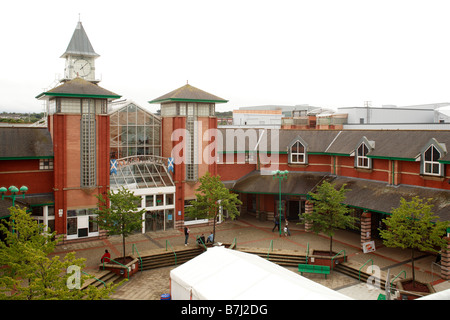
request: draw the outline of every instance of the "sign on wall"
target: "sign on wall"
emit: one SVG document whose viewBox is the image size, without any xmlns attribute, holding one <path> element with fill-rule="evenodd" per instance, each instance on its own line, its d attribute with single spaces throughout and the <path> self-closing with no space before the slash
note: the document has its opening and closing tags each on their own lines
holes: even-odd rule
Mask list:
<svg viewBox="0 0 450 320">
<path fill-rule="evenodd" d="M 362 248 L 363 246 L 363 252 L 366 253 L 374 252 L 376 249 L 375 250 L 375 245 L 374 241 L 371 241 L 363 243 Z"/>
</svg>

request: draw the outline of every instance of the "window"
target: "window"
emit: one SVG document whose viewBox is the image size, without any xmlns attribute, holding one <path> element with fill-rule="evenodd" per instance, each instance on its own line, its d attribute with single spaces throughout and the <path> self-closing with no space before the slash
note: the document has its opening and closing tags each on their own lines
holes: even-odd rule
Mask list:
<svg viewBox="0 0 450 320">
<path fill-rule="evenodd" d="M 110 114 L 110 157 L 117 159 L 139 155 L 160 155 L 161 143 L 160 139 L 161 119 L 145 111 L 133 103 L 130 103 Z"/>
<path fill-rule="evenodd" d="M 305 147 L 304 146 L 301 142 L 297 141 L 291 146 L 290 151 L 290 163 L 297 164 L 304 164 L 306 161 Z"/>
<path fill-rule="evenodd" d="M 92 208 L 87 208 L 84 209 L 67 210 L 67 233 L 68 239 L 74 239 L 82 237 L 93 236 L 97 236 L 99 231 L 99 227 L 97 221 L 96 209 Z"/>
<path fill-rule="evenodd" d="M 434 145 L 431 145 L 424 153 L 424 162 L 423 160 L 424 171 L 423 169 L 424 174 L 435 175 L 440 175 L 441 171 L 441 165 L 438 161 L 441 156 L 440 152 L 438 151 Z"/>
<path fill-rule="evenodd" d="M 40 159 L 39 164 L 39 169 L 42 170 L 53 170 L 53 159 Z"/>
<path fill-rule="evenodd" d="M 369 151 L 365 143 L 361 143 L 357 150 L 357 157 L 356 166 L 360 168 L 370 168 L 370 162 L 368 156 L 367 158 L 367 154 Z"/>
<path fill-rule="evenodd" d="M 188 115 L 186 118 L 186 128 L 188 132 L 186 145 L 187 149 L 187 153 L 186 160 L 187 160 L 186 167 L 186 181 L 197 181 L 198 177 L 198 164 L 197 160 L 198 152 L 198 141 L 197 137 L 198 133 L 197 118 L 193 104 L 188 104 Z"/>
</svg>

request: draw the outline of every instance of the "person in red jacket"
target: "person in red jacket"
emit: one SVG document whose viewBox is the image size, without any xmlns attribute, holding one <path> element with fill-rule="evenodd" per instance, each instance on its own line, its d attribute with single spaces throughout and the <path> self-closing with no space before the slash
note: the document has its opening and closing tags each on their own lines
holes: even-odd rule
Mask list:
<svg viewBox="0 0 450 320">
<path fill-rule="evenodd" d="M 101 259 L 102 264 L 104 262 L 110 262 L 111 255 L 110 254 L 107 249 L 106 251 L 105 249 L 105 252 Z"/>
</svg>

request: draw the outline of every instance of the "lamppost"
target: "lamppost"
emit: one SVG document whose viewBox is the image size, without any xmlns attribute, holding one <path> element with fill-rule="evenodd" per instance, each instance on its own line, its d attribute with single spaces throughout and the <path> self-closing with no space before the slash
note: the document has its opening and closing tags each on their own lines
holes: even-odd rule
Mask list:
<svg viewBox="0 0 450 320">
<path fill-rule="evenodd" d="M 283 171 L 277 170 L 276 171 L 272 171 L 273 179 L 278 179 L 279 181 L 279 235 L 281 238 L 281 216 L 282 212 L 281 193 L 281 181 L 285 179 L 287 179 L 288 171 L 288 170 Z"/>
<path fill-rule="evenodd" d="M 5 197 L 6 198 L 10 198 L 12 199 L 12 203 L 13 207 L 15 204 L 15 200 L 17 196 L 20 196 L 19 192 L 22 193 L 22 197 L 25 198 L 25 194 L 28 190 L 29 189 L 25 186 L 20 187 L 20 189 L 13 185 L 8 188 L 8 189 L 5 187 L 0 187 L 0 193 L 3 201 Z M 5 195 L 9 189 L 11 195 Z"/>
</svg>

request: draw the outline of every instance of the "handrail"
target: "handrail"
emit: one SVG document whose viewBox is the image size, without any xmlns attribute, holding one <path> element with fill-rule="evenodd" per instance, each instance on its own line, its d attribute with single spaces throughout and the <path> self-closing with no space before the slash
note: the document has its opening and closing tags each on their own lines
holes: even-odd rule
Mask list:
<svg viewBox="0 0 450 320">
<path fill-rule="evenodd" d="M 447 271 L 450 271 L 450 269 L 443 266 L 435 262 L 431 262 L 431 284 L 433 281 L 434 269 L 434 265 L 438 266 L 441 270 L 442 273 L 442 269 L 443 269 Z"/>
<path fill-rule="evenodd" d="M 398 278 L 403 272 L 406 279 L 406 272 L 407 271 L 403 270 L 396 276 L 395 276 L 391 282 L 391 288 L 393 284 L 393 282 L 396 280 L 394 279 Z"/>
<path fill-rule="evenodd" d="M 235 248 L 237 244 L 237 240 L 236 237 L 235 237 L 230 245 L 230 248 L 233 249 Z"/>
<path fill-rule="evenodd" d="M 373 268 L 373 261 L 374 260 L 370 259 L 368 260 L 363 264 L 359 270 L 359 281 L 362 279 L 360 279 L 361 277 L 361 270 L 370 260 L 372 263 L 372 270 Z"/>
<path fill-rule="evenodd" d="M 345 255 L 346 257 L 345 249 L 342 249 L 342 250 L 338 252 L 335 256 L 332 257 L 331 262 L 331 269 L 333 270 L 334 265 L 333 262 L 334 258 L 338 256 L 343 250 L 344 252 L 344 263 L 345 261 Z"/>
<path fill-rule="evenodd" d="M 166 252 L 167 250 L 167 244 L 169 244 L 172 249 L 173 252 L 175 257 L 175 265 L 177 265 L 177 258 L 176 253 L 174 249 L 170 243 L 169 240 L 166 239 Z"/>
<path fill-rule="evenodd" d="M 142 272 L 143 270 L 142 263 L 143 265 L 142 259 L 140 255 L 136 246 L 136 244 L 132 244 L 132 253 L 134 256 L 134 251 L 136 248 L 136 252 L 140 261 L 140 268 Z"/>
<path fill-rule="evenodd" d="M 201 237 L 197 237 L 197 242 L 199 239 L 201 243 L 204 247 L 206 251 L 207 249 L 207 248 Z"/>
<path fill-rule="evenodd" d="M 81 270 L 82 274 L 83 272 L 84 274 L 89 276 L 100 282 L 106 287 L 107 287 L 106 283 L 103 281 L 97 278 L 96 277 L 89 274 Z"/>
<path fill-rule="evenodd" d="M 122 264 L 117 261 L 114 260 L 110 258 L 108 258 L 110 263 L 111 261 L 123 267 L 127 270 L 127 278 L 129 281 L 129 268 Z M 105 260 L 107 259 L 103 259 L 103 271 L 105 268 Z"/>
<path fill-rule="evenodd" d="M 267 259 L 269 259 L 270 251 L 273 251 L 273 240 L 271 240 L 269 247 L 268 254 L 267 255 Z"/>
<path fill-rule="evenodd" d="M 309 249 L 309 242 L 307 243 L 306 258 L 306 264 L 308 264 Z"/>
</svg>

